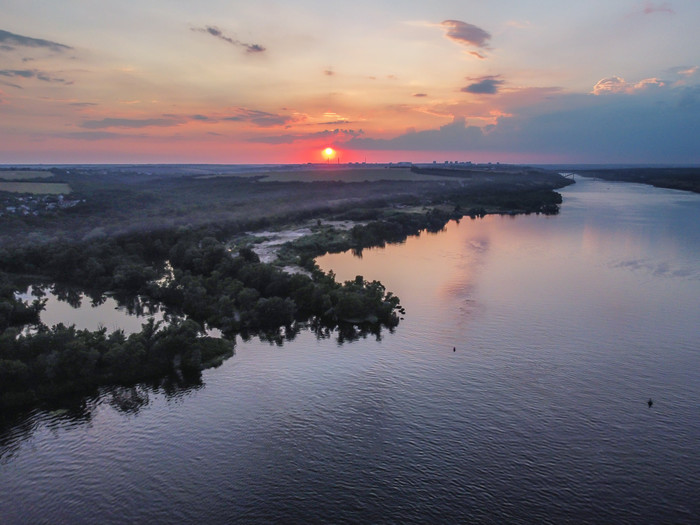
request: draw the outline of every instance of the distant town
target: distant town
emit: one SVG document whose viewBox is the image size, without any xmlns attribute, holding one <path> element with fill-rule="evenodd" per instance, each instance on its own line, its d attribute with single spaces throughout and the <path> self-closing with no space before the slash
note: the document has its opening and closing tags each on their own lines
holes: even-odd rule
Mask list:
<svg viewBox="0 0 700 525">
<path fill-rule="evenodd" d="M 85 201 L 85 199 L 70 199 L 62 194 L 54 195 L 16 195 L 9 193 L 0 193 L 0 217 L 7 215 L 18 215 L 25 216 L 32 215 L 37 216 L 52 213 L 64 209 L 72 208 Z"/>
</svg>

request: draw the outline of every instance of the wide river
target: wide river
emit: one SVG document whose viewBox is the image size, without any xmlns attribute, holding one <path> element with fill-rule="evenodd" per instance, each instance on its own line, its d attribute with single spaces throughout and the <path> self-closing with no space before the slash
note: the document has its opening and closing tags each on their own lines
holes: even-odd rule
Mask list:
<svg viewBox="0 0 700 525">
<path fill-rule="evenodd" d="M 306 331 L 280 347 L 255 340 L 237 343 L 236 355 L 203 375 L 203 386 L 159 390 L 146 386 L 108 391 L 67 411 L 36 411 L 0 434 L 0 523 L 470 523 L 534 522 L 539 523 L 699 523 L 700 506 L 700 195 L 636 185 L 582 179 L 566 189 L 560 216 L 495 216 L 449 223 L 445 231 L 408 239 L 404 244 L 365 251 L 361 259 L 346 253 L 319 258 L 321 267 L 349 280 L 357 275 L 380 280 L 402 300 L 407 315 L 394 332 L 340 344 L 335 336 L 323 340 Z"/>
</svg>

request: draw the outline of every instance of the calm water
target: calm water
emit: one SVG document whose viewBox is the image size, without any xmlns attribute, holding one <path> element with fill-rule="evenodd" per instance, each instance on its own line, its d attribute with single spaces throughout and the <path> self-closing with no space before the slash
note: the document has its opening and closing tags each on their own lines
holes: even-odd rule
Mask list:
<svg viewBox="0 0 700 525">
<path fill-rule="evenodd" d="M 503 522 L 696 523 L 700 516 L 700 340 L 700 196 L 641 186 L 582 180 L 566 190 L 562 213 L 556 217 L 492 217 L 449 224 L 445 232 L 409 239 L 405 244 L 365 251 L 362 260 L 346 254 L 324 256 L 318 263 L 343 278 L 379 279 L 400 297 L 408 313 L 394 333 L 343 344 L 304 332 L 281 348 L 257 341 L 238 342 L 236 354 L 219 368 L 204 372 L 204 387 L 161 389 L 145 387 L 108 391 L 69 412 L 37 412 L 0 436 L 0 523 L 349 522 Z"/>
</svg>

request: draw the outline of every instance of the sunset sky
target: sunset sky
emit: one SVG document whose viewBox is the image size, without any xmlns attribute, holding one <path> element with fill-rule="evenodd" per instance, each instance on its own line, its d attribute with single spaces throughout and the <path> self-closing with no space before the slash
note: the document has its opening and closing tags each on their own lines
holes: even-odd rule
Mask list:
<svg viewBox="0 0 700 525">
<path fill-rule="evenodd" d="M 461 160 L 542 163 L 700 163 L 700 1 L 589 0 L 582 2 L 507 0 L 413 0 L 295 1 L 175 0 L 0 0 L 0 163 L 280 163 L 323 162 L 323 148 L 335 147 L 342 162 Z"/>
</svg>

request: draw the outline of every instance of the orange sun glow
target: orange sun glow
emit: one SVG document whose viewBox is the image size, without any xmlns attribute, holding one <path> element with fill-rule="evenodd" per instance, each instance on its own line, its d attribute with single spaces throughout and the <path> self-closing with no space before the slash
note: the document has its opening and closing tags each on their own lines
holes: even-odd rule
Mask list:
<svg viewBox="0 0 700 525">
<path fill-rule="evenodd" d="M 331 158 L 334 156 L 335 152 L 334 148 L 328 147 L 323 150 L 323 153 L 326 158 Z"/>
</svg>

